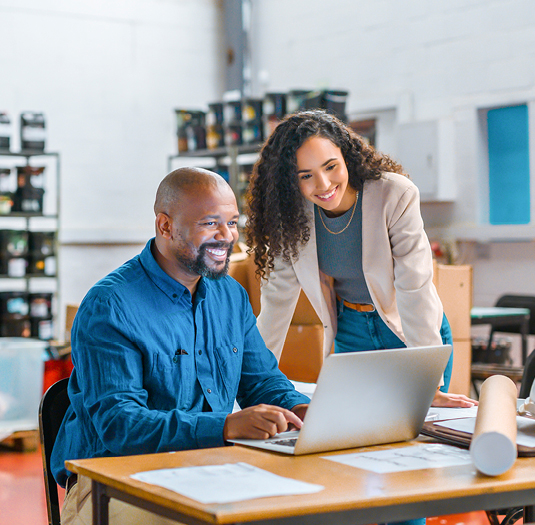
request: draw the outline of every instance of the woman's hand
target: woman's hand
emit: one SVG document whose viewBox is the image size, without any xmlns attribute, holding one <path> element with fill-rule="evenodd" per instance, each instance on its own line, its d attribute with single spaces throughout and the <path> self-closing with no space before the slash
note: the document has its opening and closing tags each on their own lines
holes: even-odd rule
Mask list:
<svg viewBox="0 0 535 525">
<path fill-rule="evenodd" d="M 466 396 L 461 394 L 445 393 L 437 389 L 431 406 L 436 407 L 450 407 L 469 408 L 480 403 L 476 400 L 471 399 Z"/>
</svg>

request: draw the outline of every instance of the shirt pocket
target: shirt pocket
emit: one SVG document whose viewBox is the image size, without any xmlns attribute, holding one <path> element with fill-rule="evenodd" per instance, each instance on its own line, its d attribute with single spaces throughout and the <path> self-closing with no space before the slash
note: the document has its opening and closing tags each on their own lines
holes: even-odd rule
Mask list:
<svg viewBox="0 0 535 525">
<path fill-rule="evenodd" d="M 234 399 L 236 397 L 241 376 L 242 361 L 243 353 L 241 348 L 238 344 L 229 343 L 229 344 L 215 348 L 214 356 L 220 380 L 226 391 L 230 399 Z"/>
<path fill-rule="evenodd" d="M 148 406 L 162 410 L 168 410 L 177 409 L 185 410 L 189 409 L 192 402 L 195 381 L 194 366 L 194 362 L 191 355 L 176 355 L 159 352 L 154 356 L 150 375 L 146 380 L 146 387 L 149 395 Z"/>
</svg>

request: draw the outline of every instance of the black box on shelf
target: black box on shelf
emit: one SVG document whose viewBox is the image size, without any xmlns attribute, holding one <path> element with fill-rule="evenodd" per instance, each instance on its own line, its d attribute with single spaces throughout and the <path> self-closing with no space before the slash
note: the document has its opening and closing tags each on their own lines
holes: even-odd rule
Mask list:
<svg viewBox="0 0 535 525">
<path fill-rule="evenodd" d="M 7 229 L 3 230 L 0 230 L 0 257 L 10 257 L 25 256 L 28 252 L 28 248 L 29 232 L 26 230 L 18 230 Z"/>
<path fill-rule="evenodd" d="M 52 302 L 53 294 L 50 292 L 44 292 L 40 293 L 31 293 L 28 295 L 29 305 L 29 311 L 30 317 L 35 318 L 48 318 L 52 316 Z"/>
<path fill-rule="evenodd" d="M 13 205 L 12 210 L 18 212 L 38 214 L 43 214 L 43 208 L 44 190 L 41 188 L 26 187 L 24 188 L 18 188 L 13 197 Z"/>
<path fill-rule="evenodd" d="M 0 315 L 5 316 L 22 316 L 20 317 L 28 316 L 30 309 L 29 296 L 27 292 L 23 291 L 4 291 L 0 293 Z"/>
<path fill-rule="evenodd" d="M 11 122 L 9 116 L 6 112 L 0 112 L 0 150 L 10 151 L 12 128 Z"/>
<path fill-rule="evenodd" d="M 52 317 L 46 318 L 36 318 L 30 317 L 30 327 L 31 337 L 38 339 L 47 341 L 53 339 L 54 334 L 53 325 L 53 321 Z"/>
<path fill-rule="evenodd" d="M 217 103 L 212 103 L 208 105 L 209 109 L 206 115 L 206 145 L 208 149 L 217 149 L 225 146 L 225 134 L 223 126 L 223 105 L 222 101 Z"/>
<path fill-rule="evenodd" d="M 206 148 L 205 112 L 199 110 L 179 109 L 175 109 L 176 120 L 177 124 L 178 152 L 180 153 L 189 151 L 193 151 Z"/>
<path fill-rule="evenodd" d="M 39 112 L 22 112 L 20 118 L 21 150 L 27 150 L 43 152 L 45 151 L 46 136 L 45 121 L 44 114 Z"/>
<path fill-rule="evenodd" d="M 0 256 L 0 275 L 10 277 L 16 278 L 20 277 L 24 277 L 26 274 L 28 262 L 26 257 L 20 256 L 14 256 L 16 257 L 8 256 Z"/>
<path fill-rule="evenodd" d="M 31 329 L 30 318 L 27 316 L 12 315 L 14 316 L 0 316 L 0 337 L 31 337 Z"/>
</svg>

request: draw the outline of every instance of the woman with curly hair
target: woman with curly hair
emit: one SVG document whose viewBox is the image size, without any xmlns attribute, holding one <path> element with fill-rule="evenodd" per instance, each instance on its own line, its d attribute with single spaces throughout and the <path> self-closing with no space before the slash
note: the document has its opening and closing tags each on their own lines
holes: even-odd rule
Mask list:
<svg viewBox="0 0 535 525">
<path fill-rule="evenodd" d="M 305 292 L 324 326 L 324 355 L 330 353 L 333 342 L 336 352 L 452 344 L 451 331 L 432 279 L 432 255 L 420 212 L 419 192 L 398 163 L 377 151 L 336 117 L 321 110 L 310 110 L 290 115 L 279 124 L 264 145 L 253 171 L 248 197 L 249 208 L 246 238 L 263 281 L 258 327 L 267 345 L 279 359 L 301 289 Z M 438 389 L 433 402 L 434 406 L 472 406 L 475 402 L 463 395 L 447 393 L 452 363 L 451 357 L 444 374 L 444 385 Z"/>
</svg>

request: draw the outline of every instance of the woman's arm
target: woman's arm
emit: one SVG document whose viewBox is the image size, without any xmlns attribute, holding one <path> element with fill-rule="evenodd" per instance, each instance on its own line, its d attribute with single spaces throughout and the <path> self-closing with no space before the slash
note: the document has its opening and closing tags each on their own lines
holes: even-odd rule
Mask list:
<svg viewBox="0 0 535 525">
<path fill-rule="evenodd" d="M 275 267 L 266 280 L 261 281 L 261 310 L 257 320 L 258 329 L 267 346 L 274 354 L 279 361 L 287 334 L 295 309 L 301 289 L 291 262 L 279 260 L 275 260 Z"/>
</svg>

